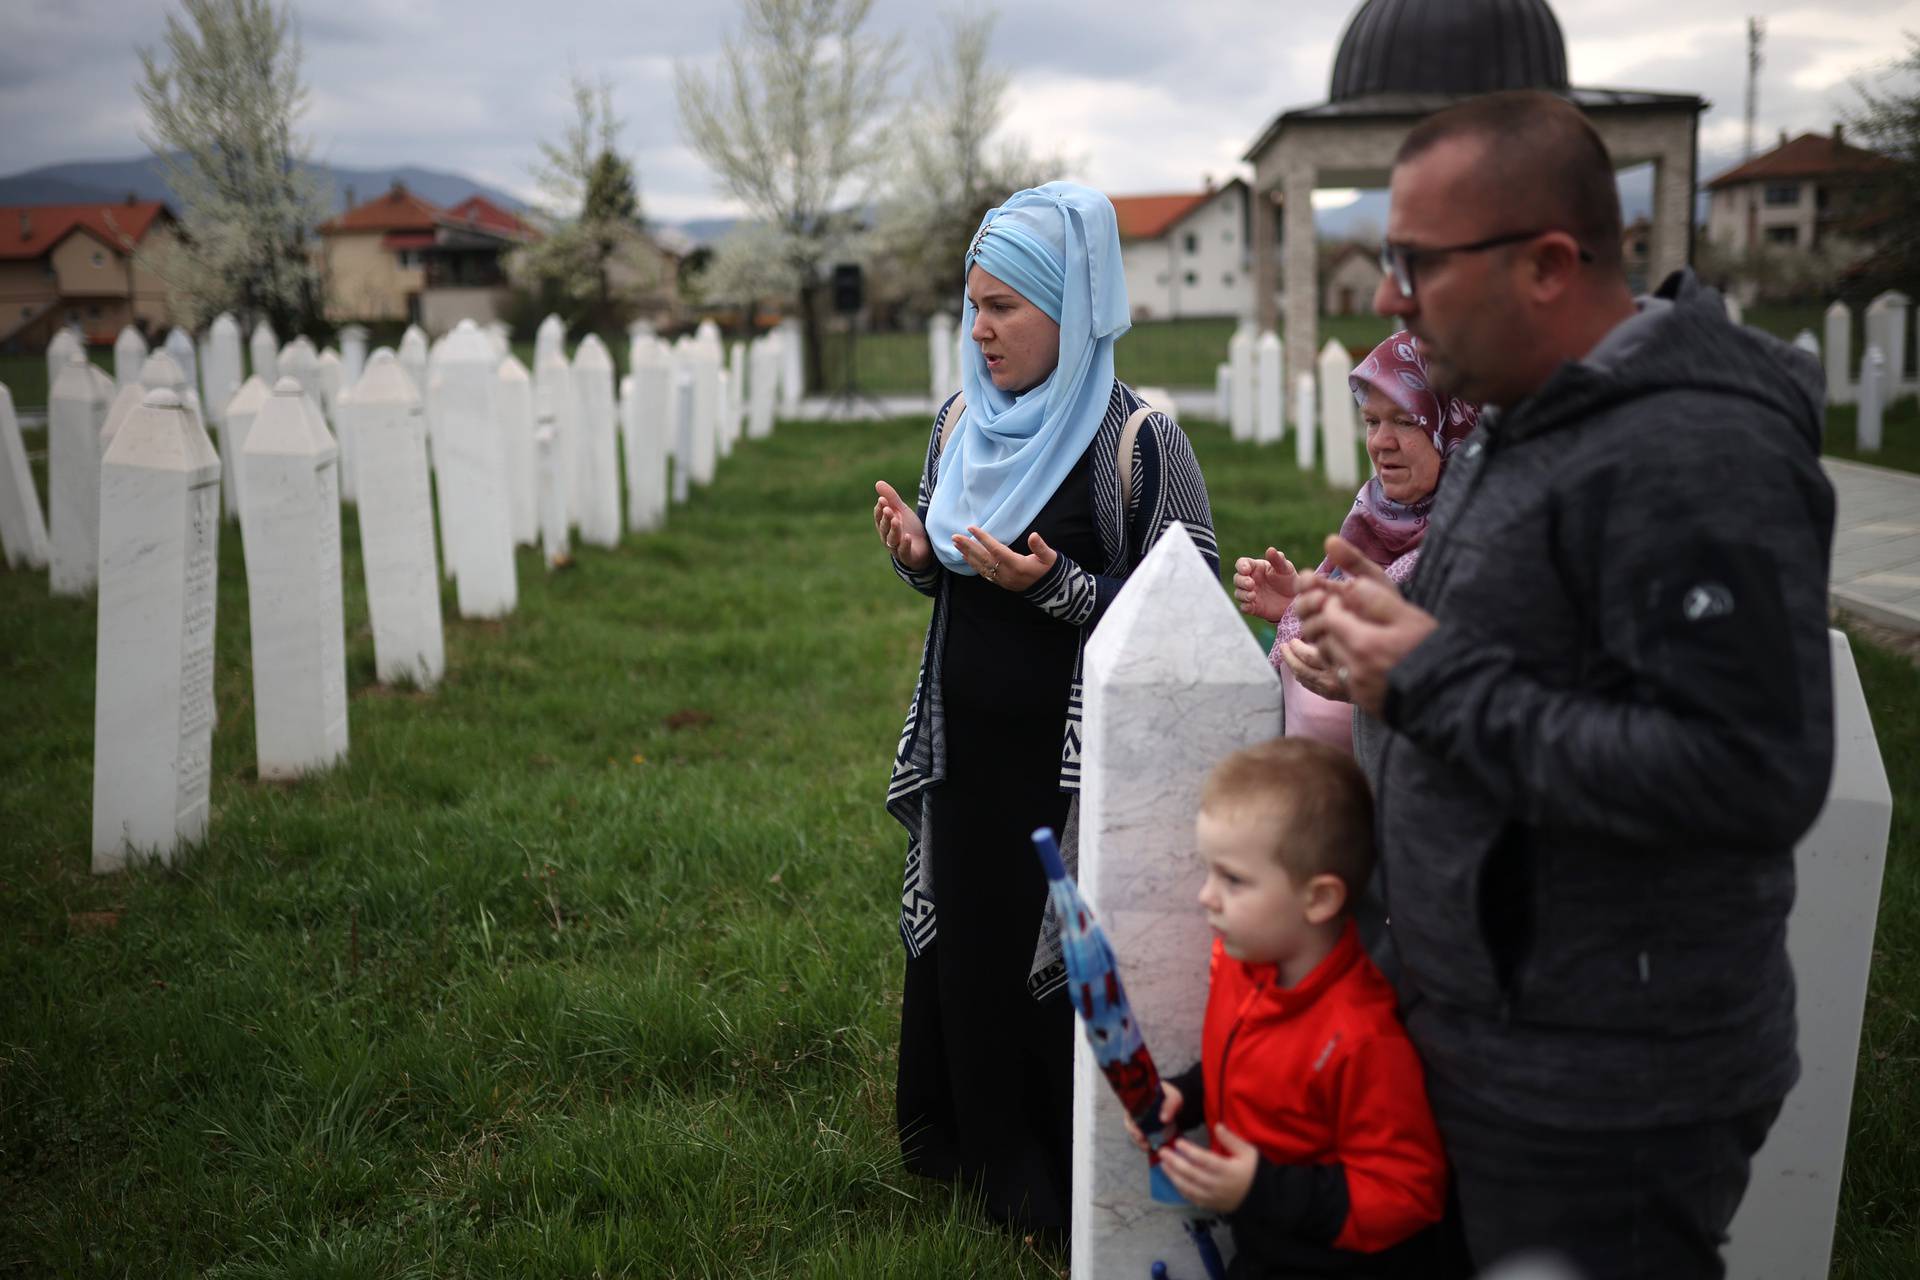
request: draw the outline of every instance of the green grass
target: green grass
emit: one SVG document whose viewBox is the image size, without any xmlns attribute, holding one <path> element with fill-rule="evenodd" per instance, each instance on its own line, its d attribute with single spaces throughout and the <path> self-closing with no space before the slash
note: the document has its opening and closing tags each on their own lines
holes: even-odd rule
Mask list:
<svg viewBox="0 0 1920 1280">
<path fill-rule="evenodd" d="M 873 478 L 909 488 L 925 442 L 923 425 L 796 426 L 743 448 L 671 526 L 551 575 L 522 553 L 520 609 L 503 624 L 448 623 L 448 679 L 429 696 L 375 686 L 356 527 L 349 511 L 344 536 L 352 748 L 344 766 L 291 786 L 255 777 L 244 570 L 233 526 L 222 531 L 211 834 L 174 867 L 95 879 L 88 872 L 94 616 L 90 603 L 49 598 L 44 575 L 0 572 L 0 861 L 0 1276 L 1047 1276 L 1065 1259 L 995 1232 L 968 1199 L 900 1171 L 890 1120 L 901 954 L 893 923 L 902 835 L 879 804 L 928 611 L 880 562 L 867 519 Z M 1835 1275 L 1893 1280 L 1920 1262 L 1920 671 L 1863 645 L 1859 657 L 1897 800 L 1862 1052 Z M 1272 543 L 1305 560 L 1349 500 L 1203 422 L 1191 426 L 1228 556 Z"/>
</svg>

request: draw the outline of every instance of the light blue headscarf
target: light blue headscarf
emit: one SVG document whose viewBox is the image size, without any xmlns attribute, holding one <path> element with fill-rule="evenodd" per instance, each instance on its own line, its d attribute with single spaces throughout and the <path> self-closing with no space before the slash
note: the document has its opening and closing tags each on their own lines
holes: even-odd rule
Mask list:
<svg viewBox="0 0 1920 1280">
<path fill-rule="evenodd" d="M 1024 555 L 1030 549 L 1016 543 L 1079 460 L 1098 431 L 1109 404 L 1114 382 L 1113 343 L 1131 326 L 1115 212 L 1105 195 L 1078 184 L 1054 182 L 1019 192 L 985 215 L 965 258 L 968 271 L 976 264 L 1020 293 L 1060 324 L 1058 364 L 1047 380 L 1016 396 L 995 388 L 977 344 L 968 340 L 961 353 L 966 414 L 945 445 L 925 522 L 935 554 L 954 573 L 973 574 L 951 539 L 975 524 Z M 969 299 L 963 305 L 963 332 L 971 334 L 977 315 Z"/>
</svg>

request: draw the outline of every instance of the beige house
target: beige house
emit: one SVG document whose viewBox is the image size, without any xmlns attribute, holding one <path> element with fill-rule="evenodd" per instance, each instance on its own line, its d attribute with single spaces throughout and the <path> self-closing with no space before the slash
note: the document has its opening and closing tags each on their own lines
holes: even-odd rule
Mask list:
<svg viewBox="0 0 1920 1280">
<path fill-rule="evenodd" d="M 1117 218 L 1129 302 L 1134 320 L 1155 320 L 1199 316 L 1247 317 L 1254 309 L 1246 182 L 1236 178 L 1217 188 L 1209 179 L 1204 190 L 1171 194 L 1110 196 Z"/>
<path fill-rule="evenodd" d="M 1873 151 L 1845 143 L 1842 126 L 1836 125 L 1831 135 L 1807 133 L 1791 139 L 1782 131 L 1779 145 L 1708 181 L 1704 187 L 1709 194 L 1707 236 L 1715 245 L 1738 254 L 1757 246 L 1806 251 L 1819 250 L 1834 238 L 1863 239 L 1861 202 L 1873 179 L 1891 169 L 1895 162 Z"/>
<path fill-rule="evenodd" d="M 77 326 L 88 344 L 111 344 L 125 325 L 134 324 L 150 334 L 171 324 L 164 282 L 135 251 L 164 250 L 178 235 L 178 221 L 162 202 L 129 200 L 119 203 L 0 206 L 0 347 L 42 351 L 60 326 Z"/>
<path fill-rule="evenodd" d="M 508 294 L 501 259 L 510 250 L 536 235 L 534 229 L 510 212 L 477 195 L 451 208 L 440 208 L 397 183 L 384 194 L 354 206 L 319 226 L 327 288 L 329 318 L 336 321 L 403 321 L 421 324 L 429 333 L 443 333 L 464 317 L 483 323 L 499 318 Z"/>
<path fill-rule="evenodd" d="M 1322 283 L 1321 314 L 1331 316 L 1372 314 L 1372 302 L 1383 274 L 1379 264 L 1379 247 L 1349 243 L 1336 250 L 1329 260 Z"/>
</svg>

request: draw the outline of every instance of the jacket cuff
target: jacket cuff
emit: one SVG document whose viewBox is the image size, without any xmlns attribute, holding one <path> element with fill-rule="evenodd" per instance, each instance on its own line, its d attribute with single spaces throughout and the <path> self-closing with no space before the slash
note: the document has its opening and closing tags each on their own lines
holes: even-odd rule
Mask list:
<svg viewBox="0 0 1920 1280">
<path fill-rule="evenodd" d="M 1024 599 L 1061 622 L 1076 626 L 1084 625 L 1093 614 L 1097 600 L 1097 584 L 1095 575 L 1081 568 L 1069 556 L 1058 554 L 1053 564 L 1044 575 L 1022 593 Z"/>
<path fill-rule="evenodd" d="M 1262 1156 L 1257 1164 L 1254 1179 L 1239 1209 L 1226 1216 L 1237 1236 L 1244 1231 L 1264 1232 L 1315 1245 L 1329 1246 L 1344 1228 L 1349 1211 L 1347 1183 L 1343 1165 L 1279 1165 Z"/>
<path fill-rule="evenodd" d="M 889 557 L 894 571 L 899 578 L 920 593 L 930 596 L 935 596 L 940 570 L 937 558 L 932 566 L 924 570 L 917 571 L 908 568 L 897 559 Z"/>
</svg>

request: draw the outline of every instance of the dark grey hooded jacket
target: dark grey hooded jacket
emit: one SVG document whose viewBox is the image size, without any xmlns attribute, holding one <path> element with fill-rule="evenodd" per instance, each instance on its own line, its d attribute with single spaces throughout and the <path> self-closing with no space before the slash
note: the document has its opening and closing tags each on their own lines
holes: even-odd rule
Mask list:
<svg viewBox="0 0 1920 1280">
<path fill-rule="evenodd" d="M 1824 402 L 1821 372 L 1812 357 L 1726 318 L 1720 297 L 1681 272 L 1583 362 L 1566 364 L 1529 400 L 1483 417 L 1478 433 L 1452 458 L 1409 595 L 1441 624 L 1392 674 L 1384 719 L 1392 730 L 1379 763 L 1378 822 L 1384 884 L 1408 1025 L 1435 1081 L 1518 1120 L 1570 1128 L 1639 1127 L 1717 1119 L 1780 1099 L 1796 1078 L 1793 981 L 1783 944 L 1794 888 L 1792 848 L 1816 816 L 1828 788 L 1833 750 L 1826 596 L 1834 497 L 1818 461 Z"/>
</svg>

